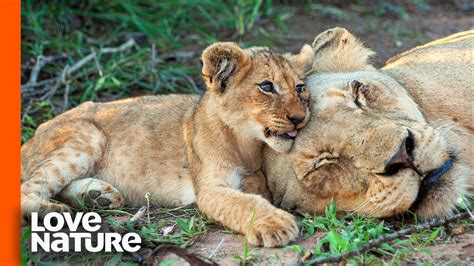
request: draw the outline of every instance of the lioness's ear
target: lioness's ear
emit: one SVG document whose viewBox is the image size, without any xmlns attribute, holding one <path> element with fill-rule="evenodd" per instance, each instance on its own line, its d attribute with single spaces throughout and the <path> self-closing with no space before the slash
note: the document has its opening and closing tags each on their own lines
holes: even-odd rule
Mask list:
<svg viewBox="0 0 474 266">
<path fill-rule="evenodd" d="M 286 54 L 284 55 L 297 70 L 298 71 L 303 75 L 310 71 L 312 67 L 314 59 L 314 52 L 310 45 L 305 44 L 301 49 L 299 53 L 294 55 L 290 54 Z"/>
<path fill-rule="evenodd" d="M 203 51 L 202 56 L 203 67 L 202 68 L 202 74 L 206 82 L 206 84 L 209 90 L 224 92 L 229 78 L 231 77 L 244 68 L 250 63 L 250 56 L 236 44 L 231 42 L 220 42 L 209 46 Z"/>
<path fill-rule="evenodd" d="M 376 54 L 373 51 L 363 46 L 361 42 L 357 38 L 344 28 L 336 27 L 323 32 L 316 37 L 312 45 L 314 52 L 314 62 L 312 72 L 348 72 L 366 70 L 373 70 L 374 68 L 369 62 L 371 58 Z"/>
</svg>

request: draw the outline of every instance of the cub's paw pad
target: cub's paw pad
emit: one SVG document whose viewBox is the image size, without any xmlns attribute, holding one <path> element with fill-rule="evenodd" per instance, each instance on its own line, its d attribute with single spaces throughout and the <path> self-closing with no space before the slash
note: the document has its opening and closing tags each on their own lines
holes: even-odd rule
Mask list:
<svg viewBox="0 0 474 266">
<path fill-rule="evenodd" d="M 265 215 L 256 218 L 247 236 L 250 243 L 257 246 L 271 247 L 284 246 L 295 239 L 298 235 L 298 228 L 294 216 L 280 209 L 276 209 Z"/>
<path fill-rule="evenodd" d="M 97 190 L 90 190 L 88 193 L 91 199 L 95 199 L 99 197 L 101 194 L 101 192 Z"/>
<path fill-rule="evenodd" d="M 83 195 L 84 203 L 87 207 L 93 208 L 106 209 L 118 208 L 123 207 L 124 203 L 123 204 L 123 199 L 119 191 L 109 185 L 104 183 L 106 187 L 102 187 L 100 190 L 93 188 L 90 189 Z"/>
</svg>

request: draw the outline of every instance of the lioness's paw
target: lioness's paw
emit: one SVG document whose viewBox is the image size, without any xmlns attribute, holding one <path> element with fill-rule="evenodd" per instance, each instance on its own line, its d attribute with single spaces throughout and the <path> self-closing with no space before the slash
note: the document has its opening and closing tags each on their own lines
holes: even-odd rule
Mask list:
<svg viewBox="0 0 474 266">
<path fill-rule="evenodd" d="M 294 240 L 297 236 L 299 231 L 294 216 L 280 209 L 276 209 L 263 216 L 256 217 L 254 222 L 247 236 L 250 244 L 258 246 L 270 247 L 283 246 Z"/>
</svg>

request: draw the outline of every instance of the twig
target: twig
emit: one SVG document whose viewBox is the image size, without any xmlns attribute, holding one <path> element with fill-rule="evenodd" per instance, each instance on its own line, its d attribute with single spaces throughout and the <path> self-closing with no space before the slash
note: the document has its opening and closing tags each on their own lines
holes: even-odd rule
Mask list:
<svg viewBox="0 0 474 266">
<path fill-rule="evenodd" d="M 59 59 L 67 57 L 67 55 L 63 54 L 45 57 L 43 56 L 39 56 L 36 63 L 31 72 L 30 78 L 28 82 L 20 87 L 22 94 L 26 94 L 21 96 L 26 99 L 28 94 L 34 93 L 29 89 L 36 87 L 45 85 L 48 88 L 44 94 L 39 98 L 42 101 L 46 100 L 53 96 L 62 85 L 66 85 L 64 96 L 64 104 L 63 109 L 65 110 L 68 105 L 69 84 L 67 79 L 89 62 L 92 60 L 96 60 L 96 66 L 98 67 L 99 75 L 101 75 L 102 70 L 100 69 L 100 65 L 97 58 L 97 54 L 108 54 L 122 52 L 136 45 L 134 39 L 129 39 L 128 41 L 117 47 L 108 47 L 102 48 L 97 51 L 93 50 L 86 56 L 71 66 L 70 65 L 66 65 L 57 77 L 37 82 L 38 76 L 41 70 L 46 64 Z M 24 115 L 28 114 L 26 111 Z"/>
<path fill-rule="evenodd" d="M 62 112 L 64 112 L 68 109 L 69 101 L 70 86 L 69 83 L 65 83 L 65 87 L 63 97 L 63 105 Z"/>
<path fill-rule="evenodd" d="M 174 245 L 163 244 L 155 248 L 145 259 L 140 265 L 155 265 L 154 260 L 166 253 L 172 253 L 187 261 L 190 265 L 205 266 L 214 265 L 218 265 L 210 259 L 203 259 L 194 254 L 188 252 L 184 249 Z"/>
<path fill-rule="evenodd" d="M 107 54 L 111 53 L 122 52 L 130 48 L 136 44 L 134 40 L 135 39 L 130 39 L 125 43 L 123 44 L 118 47 L 108 47 L 99 49 L 98 53 L 101 54 Z M 66 77 L 70 76 L 75 72 L 81 68 L 90 61 L 94 59 L 96 53 L 97 52 L 93 51 L 92 52 L 72 66 L 67 70 Z"/>
<path fill-rule="evenodd" d="M 29 112 L 32 106 L 32 101 L 30 100 L 27 107 L 26 108 L 22 115 L 21 122 L 23 126 L 23 123 L 25 123 L 27 116 L 27 115 Z"/>
<path fill-rule="evenodd" d="M 36 60 L 36 64 L 35 65 L 31 71 L 30 76 L 30 78 L 27 84 L 31 85 L 36 84 L 38 76 L 44 66 L 47 64 L 60 59 L 66 58 L 68 56 L 65 54 L 59 54 L 57 55 L 53 55 L 45 57 L 42 55 L 38 56 Z"/>
<path fill-rule="evenodd" d="M 146 206 L 147 210 L 147 217 L 148 223 L 151 223 L 150 214 L 150 208 L 151 194 L 148 192 L 145 193 L 145 197 L 147 204 Z"/>
<path fill-rule="evenodd" d="M 132 224 L 136 224 L 144 215 L 146 211 L 146 206 L 142 206 L 137 212 L 130 220 L 130 221 Z"/>
<path fill-rule="evenodd" d="M 69 70 L 69 65 L 66 65 L 66 66 L 62 72 L 61 75 L 61 83 L 64 84 L 65 84 L 64 97 L 63 95 L 64 100 L 63 104 L 63 108 L 62 110 L 63 112 L 67 110 L 68 102 L 69 90 L 70 86 L 68 82 L 66 80 L 67 71 Z M 59 86 L 57 86 L 56 89 L 59 88 Z M 53 93 L 54 95 L 54 92 Z"/>
<path fill-rule="evenodd" d="M 219 241 L 218 245 L 215 246 L 207 257 L 207 259 L 211 259 L 217 252 L 220 248 L 224 242 L 225 239 L 223 237 L 220 242 Z"/>
<path fill-rule="evenodd" d="M 102 66 L 100 64 L 97 54 L 94 49 L 91 49 L 92 52 L 94 52 L 94 60 L 96 67 L 98 70 L 99 76 L 103 76 Z"/>
<path fill-rule="evenodd" d="M 464 212 L 448 218 L 436 220 L 407 228 L 395 232 L 378 238 L 349 252 L 336 256 L 318 259 L 311 262 L 314 264 L 333 263 L 340 262 L 348 258 L 375 248 L 379 247 L 384 243 L 392 242 L 393 240 L 401 238 L 411 234 L 416 233 L 429 228 L 439 227 L 445 224 L 454 222 L 454 221 L 470 217 L 469 212 Z"/>
<path fill-rule="evenodd" d="M 46 85 L 49 83 L 51 83 L 57 80 L 57 78 L 50 78 L 52 79 L 48 79 L 37 82 L 32 84 L 28 83 L 25 84 L 21 86 L 21 92 L 24 93 L 28 92 L 28 89 L 36 87 L 38 87 Z"/>
<path fill-rule="evenodd" d="M 155 64 L 159 61 L 157 56 L 156 49 L 156 45 L 154 41 L 151 46 L 151 58 L 152 66 L 153 68 Z"/>
<path fill-rule="evenodd" d="M 47 80 L 41 81 L 44 83 L 50 83 L 54 81 L 60 80 L 64 84 L 66 81 L 66 79 L 77 71 L 90 61 L 95 59 L 96 53 L 94 50 L 89 54 L 80 60 L 72 66 L 66 65 L 61 73 L 61 76 Z M 36 82 L 39 72 L 46 64 L 55 60 L 60 56 L 64 57 L 67 55 L 54 55 L 56 56 L 46 57 L 39 56 L 38 61 L 34 68 L 33 68 L 30 80 L 26 85 L 22 85 L 22 92 L 26 88 L 38 86 Z M 99 49 L 98 54 L 107 54 L 119 52 L 122 52 L 136 45 L 135 40 L 131 39 L 126 42 L 118 47 L 107 47 Z"/>
<path fill-rule="evenodd" d="M 162 57 L 164 61 L 176 61 L 185 60 L 196 57 L 196 54 L 193 52 L 177 52 L 175 53 L 166 55 Z"/>
</svg>

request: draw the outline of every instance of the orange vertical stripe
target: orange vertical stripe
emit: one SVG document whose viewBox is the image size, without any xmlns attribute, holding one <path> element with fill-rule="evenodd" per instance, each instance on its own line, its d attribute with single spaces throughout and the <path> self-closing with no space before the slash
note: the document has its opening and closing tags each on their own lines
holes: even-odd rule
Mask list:
<svg viewBox="0 0 474 266">
<path fill-rule="evenodd" d="M 0 119 L 1 123 L 0 134 L 1 161 L 0 176 L 0 204 L 1 208 L 0 215 L 0 265 L 19 265 L 20 261 L 20 246 L 19 242 L 20 222 L 20 148 L 21 144 L 20 113 L 20 86 L 21 80 L 20 76 L 21 64 L 21 15 L 20 0 L 0 0 L 0 25 L 1 29 L 0 52 Z"/>
</svg>

